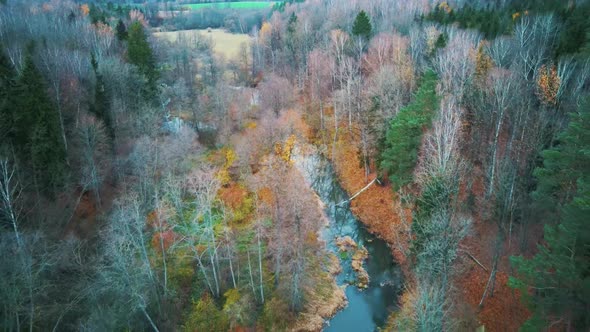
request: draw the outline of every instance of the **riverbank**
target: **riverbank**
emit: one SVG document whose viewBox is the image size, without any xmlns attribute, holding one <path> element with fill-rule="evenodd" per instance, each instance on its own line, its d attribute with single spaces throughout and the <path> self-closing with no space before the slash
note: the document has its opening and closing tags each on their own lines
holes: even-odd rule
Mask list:
<svg viewBox="0 0 590 332">
<path fill-rule="evenodd" d="M 328 223 L 322 232 L 321 237 L 326 244 L 326 249 L 338 258 L 342 271 L 335 276 L 337 284 L 344 289 L 348 302 L 347 306 L 325 323 L 324 331 L 374 331 L 385 326 L 390 313 L 398 311 L 398 298 L 403 286 L 403 279 L 401 269 L 395 262 L 388 244 L 368 231 L 366 226 L 357 219 L 347 204 L 340 204 L 350 197 L 341 186 L 332 163 L 313 146 L 303 143 L 295 145 L 294 163 L 321 200 Z"/>
<path fill-rule="evenodd" d="M 402 208 L 399 199 L 388 183 L 384 185 L 376 183 L 369 187 L 360 194 L 350 201 L 350 207 L 354 215 L 367 227 L 369 231 L 385 241 L 389 246 L 396 261 L 402 267 L 404 274 L 408 275 L 408 268 L 405 253 L 409 240 L 406 235 L 406 230 L 411 222 L 411 210 Z M 354 132 L 349 133 L 345 130 L 340 130 L 343 132 L 332 149 L 328 149 L 329 157 L 333 164 L 340 184 L 347 193 L 351 196 L 357 193 L 378 176 L 373 166 L 366 178 L 365 171 L 359 158 L 357 144 L 353 138 Z"/>
</svg>

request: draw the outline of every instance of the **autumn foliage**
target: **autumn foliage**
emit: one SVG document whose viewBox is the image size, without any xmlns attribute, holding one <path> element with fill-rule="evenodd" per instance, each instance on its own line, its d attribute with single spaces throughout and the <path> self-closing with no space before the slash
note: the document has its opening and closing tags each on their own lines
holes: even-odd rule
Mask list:
<svg viewBox="0 0 590 332">
<path fill-rule="evenodd" d="M 537 79 L 537 95 L 543 104 L 551 106 L 555 106 L 557 102 L 561 81 L 556 69 L 555 65 L 550 66 L 542 65 L 540 69 L 539 75 Z"/>
</svg>

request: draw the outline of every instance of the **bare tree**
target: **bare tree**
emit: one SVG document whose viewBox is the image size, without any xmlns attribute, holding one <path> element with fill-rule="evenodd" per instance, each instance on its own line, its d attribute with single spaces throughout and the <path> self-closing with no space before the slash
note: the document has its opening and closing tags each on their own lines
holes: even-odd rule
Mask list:
<svg viewBox="0 0 590 332">
<path fill-rule="evenodd" d="M 187 225 L 178 225 L 181 232 L 185 234 L 184 240 L 187 244 L 193 250 L 200 269 L 212 294 L 217 297 L 220 295 L 220 274 L 218 249 L 220 244 L 216 237 L 215 226 L 219 221 L 218 216 L 214 215 L 213 210 L 217 192 L 220 186 L 220 180 L 216 177 L 214 169 L 206 168 L 193 171 L 188 177 L 187 186 L 188 191 L 194 198 L 195 212 Z M 204 255 L 208 256 L 208 264 L 212 274 L 213 283 L 210 282 L 209 273 L 202 258 Z M 199 220 L 203 220 L 202 224 Z"/>
<path fill-rule="evenodd" d="M 87 324 L 97 328 L 111 328 L 119 325 L 122 321 L 126 321 L 136 313 L 142 316 L 148 323 L 154 331 L 159 331 L 155 321 L 150 313 L 152 305 L 159 306 L 159 282 L 151 264 L 148 243 L 149 236 L 146 232 L 145 218 L 137 195 L 133 193 L 128 193 L 123 201 L 117 202 L 108 227 L 102 235 L 102 246 L 101 263 L 98 269 L 98 275 L 94 285 L 91 298 L 99 307 L 89 316 Z"/>
<path fill-rule="evenodd" d="M 15 170 L 11 166 L 6 158 L 2 158 L 0 162 L 0 211 L 2 215 L 11 225 L 13 229 L 16 246 L 16 255 L 2 255 L 11 262 L 4 262 L 1 270 L 8 269 L 2 273 L 2 279 L 6 279 L 6 284 L 2 287 L 8 293 L 3 296 L 7 302 L 4 307 L 4 311 L 8 311 L 6 305 L 13 306 L 14 314 L 6 316 L 6 326 L 10 326 L 15 322 L 15 330 L 20 330 L 20 316 L 21 304 L 23 295 L 18 294 L 23 290 L 27 291 L 27 297 L 29 301 L 29 331 L 32 331 L 35 317 L 35 304 L 33 291 L 32 258 L 26 245 L 23 240 L 19 226 L 22 211 L 21 200 L 22 189 L 17 180 Z M 0 242 L 6 245 L 3 252 L 8 253 L 15 250 L 11 247 L 12 240 L 8 236 Z M 9 317 L 14 317 L 14 321 Z"/>
<path fill-rule="evenodd" d="M 452 174 L 460 166 L 458 161 L 459 153 L 459 138 L 461 134 L 461 124 L 463 111 L 456 103 L 455 98 L 450 96 L 442 99 L 440 105 L 438 115 L 434 122 L 432 131 L 426 138 L 425 154 L 427 160 L 424 166 L 426 169 L 427 174 Z"/>
<path fill-rule="evenodd" d="M 277 74 L 271 74 L 259 86 L 261 93 L 261 105 L 263 108 L 273 110 L 277 116 L 281 110 L 287 108 L 293 101 L 293 91 L 294 89 L 287 79 L 276 75 Z"/>
<path fill-rule="evenodd" d="M 496 172 L 498 165 L 498 150 L 500 142 L 500 136 L 505 124 L 508 120 L 508 111 L 514 94 L 513 87 L 514 81 L 511 73 L 497 69 L 490 74 L 490 90 L 491 106 L 489 113 L 490 124 L 493 127 L 492 142 L 490 149 L 490 158 L 488 174 L 488 182 L 486 196 L 489 197 L 494 193 L 494 183 L 496 176 Z"/>
<path fill-rule="evenodd" d="M 17 179 L 15 170 L 9 163 L 8 158 L 0 158 L 0 198 L 2 215 L 12 226 L 17 243 L 20 247 L 22 244 L 20 238 L 19 224 L 22 211 L 22 207 L 20 204 L 22 189 Z"/>
<path fill-rule="evenodd" d="M 334 69 L 334 64 L 333 60 L 328 53 L 316 48 L 309 54 L 308 59 L 309 82 L 309 86 L 311 101 L 319 104 L 320 116 L 320 130 L 324 130 L 325 126 L 324 113 L 324 101 L 328 96 L 332 88 L 332 79 L 331 75 Z"/>
<path fill-rule="evenodd" d="M 91 115 L 82 116 L 81 122 L 77 130 L 76 142 L 79 148 L 80 162 L 80 184 L 83 192 L 87 190 L 92 190 L 97 201 L 98 206 L 101 207 L 100 189 L 108 171 L 109 149 L 107 141 L 107 136 L 102 123 Z"/>
<path fill-rule="evenodd" d="M 515 71 L 519 73 L 526 79 L 536 78 L 541 65 L 547 61 L 551 55 L 551 51 L 556 43 L 559 30 L 554 16 L 550 14 L 542 16 L 524 16 L 514 30 L 516 49 L 516 61 L 512 64 L 516 66 Z"/>
<path fill-rule="evenodd" d="M 448 34 L 450 39 L 446 47 L 438 52 L 434 62 L 434 66 L 439 76 L 443 89 L 442 93 L 454 95 L 458 102 L 461 102 L 466 88 L 475 70 L 475 58 L 477 46 L 479 42 L 479 36 L 473 33 L 453 29 L 449 29 Z"/>
</svg>

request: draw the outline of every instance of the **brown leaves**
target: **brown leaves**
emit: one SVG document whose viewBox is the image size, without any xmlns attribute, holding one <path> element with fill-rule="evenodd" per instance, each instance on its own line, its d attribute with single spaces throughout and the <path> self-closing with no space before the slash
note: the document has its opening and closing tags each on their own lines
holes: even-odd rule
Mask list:
<svg viewBox="0 0 590 332">
<path fill-rule="evenodd" d="M 402 222 L 400 217 L 395 207 L 397 203 L 390 185 L 388 186 L 373 185 L 355 198 L 351 203 L 351 210 L 358 219 L 368 226 L 369 230 L 392 245 L 397 245 L 396 241 L 400 241 L 398 234 L 398 230 Z M 368 183 L 365 181 L 364 170 L 360 166 L 357 145 L 350 138 L 342 138 L 338 145 L 337 150 L 332 158 L 342 187 L 350 194 L 356 193 Z M 401 263 L 405 261 L 404 254 L 396 250 L 392 252 L 397 261 Z M 370 179 L 376 175 L 372 174 L 369 177 Z"/>
</svg>

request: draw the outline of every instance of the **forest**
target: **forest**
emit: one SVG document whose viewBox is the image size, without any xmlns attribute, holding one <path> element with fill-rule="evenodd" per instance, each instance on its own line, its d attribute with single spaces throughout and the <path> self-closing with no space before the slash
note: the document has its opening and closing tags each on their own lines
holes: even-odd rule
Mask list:
<svg viewBox="0 0 590 332">
<path fill-rule="evenodd" d="M 0 0 L 0 328 L 7 331 L 590 331 L 590 0 L 307 0 L 222 2 L 147 0 Z M 231 46 L 237 54 L 222 52 L 221 32 L 233 33 L 246 42 Z"/>
</svg>

